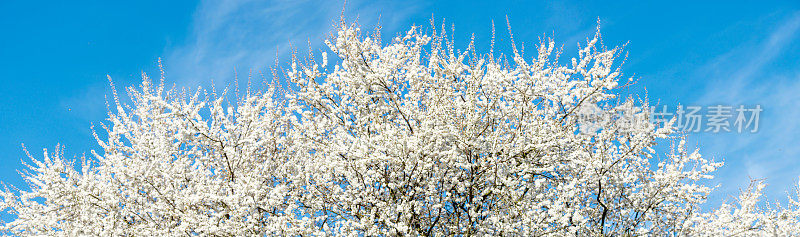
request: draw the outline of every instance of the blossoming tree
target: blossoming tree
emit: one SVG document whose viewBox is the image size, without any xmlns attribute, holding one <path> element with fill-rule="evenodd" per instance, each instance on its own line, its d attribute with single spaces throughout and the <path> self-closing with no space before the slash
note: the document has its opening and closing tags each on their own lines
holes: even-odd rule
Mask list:
<svg viewBox="0 0 800 237">
<path fill-rule="evenodd" d="M 473 44 L 458 50 L 444 32 L 433 29 L 428 33 L 415 27 L 385 43 L 378 37 L 364 35 L 356 25 L 342 24 L 326 44 L 331 49 L 319 57 L 295 58 L 283 77 L 291 86 L 268 85 L 265 89 L 232 99 L 223 92 L 168 90 L 162 83 L 155 85 L 145 75 L 140 87 L 126 89 L 133 103 L 125 106 L 116 95 L 108 120 L 95 137 L 102 150 L 78 161 L 64 158 L 61 147 L 31 160 L 23 174 L 30 187 L 24 190 L 8 188 L 3 192 L 0 207 L 16 217 L 1 228 L 14 235 L 141 235 L 152 236 L 177 235 L 240 236 L 267 235 L 429 236 L 472 235 L 578 235 L 582 236 L 629 235 L 800 235 L 800 202 L 794 201 L 788 206 L 767 208 L 757 204 L 763 183 L 756 183 L 742 194 L 737 203 L 706 213 L 699 210 L 712 188 L 701 185 L 722 164 L 705 159 L 687 147 L 669 123 L 659 127 L 650 122 L 646 103 L 618 96 L 618 81 L 628 82 L 619 69 L 620 48 L 605 49 L 594 36 L 565 66 L 558 59 L 559 51 L 551 39 L 541 42 L 530 60 L 515 45 L 509 57 L 477 53 Z M 584 120 L 577 111 L 586 106 L 599 107 L 607 119 L 592 121 L 599 129 L 589 132 L 579 129 Z M 658 142 L 671 142 L 672 150 L 664 153 L 653 148 Z"/>
</svg>

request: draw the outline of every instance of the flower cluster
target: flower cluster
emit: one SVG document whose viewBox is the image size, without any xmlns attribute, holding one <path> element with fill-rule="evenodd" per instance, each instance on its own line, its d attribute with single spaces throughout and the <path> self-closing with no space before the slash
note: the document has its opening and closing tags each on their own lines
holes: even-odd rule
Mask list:
<svg viewBox="0 0 800 237">
<path fill-rule="evenodd" d="M 723 164 L 703 159 L 698 152 L 688 150 L 670 122 L 661 127 L 649 122 L 651 111 L 631 98 L 617 98 L 615 91 L 622 76 L 617 61 L 621 48 L 605 49 L 595 35 L 566 66 L 559 64 L 557 48 L 552 40 L 543 41 L 530 61 L 515 47 L 509 58 L 477 53 L 473 44 L 459 51 L 442 31 L 413 28 L 384 44 L 379 37 L 365 36 L 357 26 L 343 24 L 327 43 L 331 54 L 323 53 L 321 65 L 311 56 L 302 62 L 295 57 L 285 74 L 290 86 L 285 89 L 274 85 L 231 101 L 225 93 L 166 90 L 163 84 L 155 85 L 145 76 L 140 88 L 128 88 L 132 106 L 115 101 L 102 135 L 95 135 L 102 150 L 78 164 L 63 158 L 61 148 L 33 161 L 23 175 L 31 187 L 27 190 L 3 192 L 0 207 L 17 216 L 1 228 L 15 235 L 145 235 L 150 236 L 183 235 L 223 236 L 300 235 L 396 236 L 403 235 L 559 235 L 666 235 L 799 234 L 797 205 L 778 210 L 757 209 L 758 189 L 744 194 L 739 207 L 727 205 L 711 214 L 697 211 L 712 189 L 699 183 Z M 588 105 L 619 116 L 596 123 L 600 128 L 587 133 L 580 130 L 581 113 Z M 673 149 L 663 154 L 653 148 L 658 142 L 673 142 Z"/>
</svg>

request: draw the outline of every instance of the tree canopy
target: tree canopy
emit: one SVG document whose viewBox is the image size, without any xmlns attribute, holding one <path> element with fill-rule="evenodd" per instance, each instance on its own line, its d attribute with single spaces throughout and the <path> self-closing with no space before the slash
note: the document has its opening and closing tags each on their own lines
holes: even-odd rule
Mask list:
<svg viewBox="0 0 800 237">
<path fill-rule="evenodd" d="M 292 60 L 291 64 L 261 90 L 249 90 L 233 99 L 225 92 L 169 89 L 144 75 L 141 86 L 126 88 L 131 104 L 121 103 L 115 91 L 107 119 L 95 136 L 101 149 L 80 160 L 64 158 L 61 146 L 30 161 L 22 174 L 29 185 L 28 189 L 5 188 L 0 207 L 16 217 L 2 226 L 2 230 L 14 235 L 149 235 L 252 236 L 256 235 L 439 236 L 464 235 L 542 236 L 695 235 L 721 236 L 744 235 L 800 235 L 800 210 L 796 196 L 788 206 L 758 205 L 763 183 L 756 182 L 734 202 L 707 213 L 699 208 L 713 189 L 702 184 L 723 164 L 703 158 L 697 150 L 687 148 L 683 138 L 670 123 L 651 124 L 647 100 L 619 96 L 620 83 L 631 82 L 620 70 L 621 47 L 607 48 L 599 42 L 599 34 L 580 46 L 577 56 L 562 63 L 560 50 L 552 40 L 541 40 L 530 59 L 514 44 L 511 54 L 479 53 L 472 42 L 460 50 L 442 29 L 414 27 L 384 43 L 377 34 L 364 34 L 358 25 L 341 24 L 326 43 L 328 50 Z M 578 111 L 587 106 L 596 106 L 604 119 L 588 119 Z M 657 143 L 672 144 L 668 152 L 653 148 Z M 599 129 L 580 129 L 590 122 Z"/>
</svg>

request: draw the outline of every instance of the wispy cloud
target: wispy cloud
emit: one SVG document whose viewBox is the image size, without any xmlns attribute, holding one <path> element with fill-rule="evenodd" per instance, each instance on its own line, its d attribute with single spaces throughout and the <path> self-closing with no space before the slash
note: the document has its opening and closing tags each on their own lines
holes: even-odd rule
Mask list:
<svg viewBox="0 0 800 237">
<path fill-rule="evenodd" d="M 794 184 L 800 174 L 796 169 L 800 164 L 800 148 L 796 145 L 800 137 L 800 125 L 797 121 L 800 116 L 800 106 L 796 105 L 800 98 L 800 69 L 795 68 L 793 72 L 776 72 L 769 65 L 787 54 L 786 49 L 793 45 L 800 34 L 800 13 L 794 13 L 788 17 L 765 37 L 753 43 L 745 44 L 718 57 L 699 69 L 697 78 L 711 78 L 711 82 L 706 85 L 706 91 L 694 104 L 754 105 L 759 104 L 764 108 L 760 120 L 760 132 L 753 134 L 739 134 L 731 135 L 713 134 L 700 136 L 700 143 L 706 154 L 724 158 L 727 162 L 720 175 L 718 182 L 725 184 L 720 193 L 734 194 L 736 189 L 741 188 L 751 178 L 757 179 L 766 178 L 771 185 L 766 191 L 770 199 L 782 200 L 786 190 Z"/>
<path fill-rule="evenodd" d="M 786 47 L 790 45 L 800 29 L 800 13 L 795 13 L 786 20 L 778 27 L 771 32 L 771 34 L 756 45 L 747 44 L 718 57 L 713 61 L 706 65 L 702 70 L 709 72 L 714 76 L 715 83 L 711 84 L 712 88 L 720 88 L 704 95 L 700 100 L 705 101 L 718 100 L 729 101 L 740 100 L 748 98 L 752 98 L 752 87 L 754 83 L 762 83 L 761 85 L 755 85 L 763 87 L 763 81 L 769 82 L 766 77 L 773 76 L 768 72 L 761 73 L 765 66 L 771 62 L 783 52 Z"/>
<path fill-rule="evenodd" d="M 164 62 L 171 80 L 194 86 L 199 85 L 207 86 L 210 79 L 223 83 L 231 81 L 234 77 L 234 69 L 241 75 L 246 75 L 249 70 L 264 71 L 275 64 L 276 57 L 285 64 L 292 47 L 304 51 L 310 46 L 316 50 L 321 49 L 323 41 L 339 19 L 344 3 L 339 1 L 292 1 L 284 0 L 264 2 L 260 1 L 245 0 L 241 1 L 203 1 L 194 16 L 191 34 L 184 44 L 174 48 L 167 49 L 164 54 Z M 397 20 L 414 10 L 414 4 L 388 2 L 348 1 L 345 14 L 350 21 L 357 17 L 359 22 L 364 25 L 373 25 L 380 18 L 382 27 L 394 27 Z"/>
</svg>

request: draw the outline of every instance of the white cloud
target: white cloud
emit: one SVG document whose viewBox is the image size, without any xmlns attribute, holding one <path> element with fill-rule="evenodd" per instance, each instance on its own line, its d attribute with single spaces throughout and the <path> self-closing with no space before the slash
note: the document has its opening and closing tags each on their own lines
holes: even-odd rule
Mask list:
<svg viewBox="0 0 800 237">
<path fill-rule="evenodd" d="M 766 178 L 770 186 L 765 190 L 769 199 L 784 201 L 785 191 L 792 187 L 800 174 L 796 169 L 800 164 L 800 147 L 795 145 L 800 138 L 800 125 L 797 121 L 800 116 L 800 106 L 796 105 L 800 98 L 800 70 L 796 69 L 789 74 L 776 72 L 769 64 L 786 55 L 785 50 L 795 42 L 800 32 L 800 13 L 796 13 L 787 18 L 767 36 L 751 44 L 746 44 L 718 57 L 701 68 L 698 72 L 697 78 L 709 78 L 713 80 L 707 85 L 705 94 L 701 95 L 695 104 L 704 105 L 721 104 L 735 106 L 741 105 L 752 106 L 759 103 L 764 110 L 759 121 L 761 130 L 757 133 L 729 134 L 704 134 L 699 137 L 701 147 L 705 154 L 726 159 L 726 167 L 720 170 L 720 176 L 717 182 L 723 184 L 719 193 L 733 194 L 747 183 L 750 178 L 757 179 Z"/>
<path fill-rule="evenodd" d="M 268 74 L 269 67 L 275 65 L 276 55 L 284 66 L 293 47 L 301 52 L 306 51 L 310 45 L 316 53 L 322 49 L 322 43 L 339 19 L 344 3 L 337 1 L 260 1 L 244 0 L 242 1 L 202 1 L 194 15 L 191 34 L 184 44 L 174 48 L 167 49 L 163 56 L 169 79 L 190 86 L 208 86 L 210 79 L 225 85 L 234 79 L 234 67 L 240 78 L 245 78 L 249 70 L 262 71 Z M 348 1 L 345 14 L 351 23 L 357 16 L 362 25 L 373 25 L 380 18 L 380 24 L 385 28 L 392 28 L 415 8 L 413 4 L 407 3 L 356 1 Z"/>
</svg>

